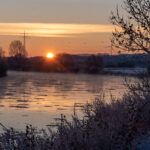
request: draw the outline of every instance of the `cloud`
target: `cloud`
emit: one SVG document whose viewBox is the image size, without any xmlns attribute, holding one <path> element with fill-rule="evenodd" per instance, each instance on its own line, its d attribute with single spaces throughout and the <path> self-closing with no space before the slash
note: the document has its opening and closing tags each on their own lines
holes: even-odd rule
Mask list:
<svg viewBox="0 0 150 150">
<path fill-rule="evenodd" d="M 109 33 L 113 31 L 114 27 L 111 25 L 106 25 L 88 24 L 63 24 L 45 23 L 0 23 L 0 35 L 11 35 L 20 36 L 25 31 L 29 36 L 46 37 L 73 37 L 76 35 L 91 33 Z"/>
</svg>

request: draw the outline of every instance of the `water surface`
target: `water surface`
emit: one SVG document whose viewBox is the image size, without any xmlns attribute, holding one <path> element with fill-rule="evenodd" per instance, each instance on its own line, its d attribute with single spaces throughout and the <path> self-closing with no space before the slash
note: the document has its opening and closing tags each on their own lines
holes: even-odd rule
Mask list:
<svg viewBox="0 0 150 150">
<path fill-rule="evenodd" d="M 91 101 L 95 99 L 95 97 L 99 96 L 99 93 L 103 91 L 106 93 L 107 101 L 110 94 L 110 92 L 113 96 L 120 97 L 126 89 L 124 85 L 124 78 L 117 76 L 92 75 L 78 74 L 65 74 L 45 73 L 19 72 L 15 72 L 9 71 L 7 77 L 0 79 L 0 122 L 9 127 L 11 126 L 22 130 L 25 126 L 25 124 L 32 124 L 40 128 L 53 122 L 53 118 L 59 117 L 61 113 L 66 114 L 64 115 L 70 116 L 73 111 L 73 107 L 74 103 L 78 103 L 81 105 Z"/>
</svg>

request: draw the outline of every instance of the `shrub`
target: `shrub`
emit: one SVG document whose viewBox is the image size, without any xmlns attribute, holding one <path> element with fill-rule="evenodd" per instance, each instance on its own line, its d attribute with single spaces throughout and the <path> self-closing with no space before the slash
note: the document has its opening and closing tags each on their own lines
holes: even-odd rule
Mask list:
<svg viewBox="0 0 150 150">
<path fill-rule="evenodd" d="M 8 59 L 8 63 L 9 69 L 15 70 L 22 71 L 28 70 L 27 59 L 27 58 L 19 54 L 13 57 L 9 57 Z"/>
<path fill-rule="evenodd" d="M 128 62 L 122 62 L 118 63 L 118 67 L 123 68 L 134 68 L 135 66 L 134 62 L 130 61 L 126 61 Z"/>
<path fill-rule="evenodd" d="M 85 63 L 85 72 L 88 73 L 98 73 L 102 71 L 103 69 L 103 60 L 101 56 L 92 55 L 88 57 Z"/>
<path fill-rule="evenodd" d="M 58 54 L 56 58 L 58 62 L 60 70 L 62 71 L 60 72 L 72 72 L 77 73 L 79 70 L 78 66 L 75 61 L 72 55 L 64 53 L 62 54 Z"/>
</svg>

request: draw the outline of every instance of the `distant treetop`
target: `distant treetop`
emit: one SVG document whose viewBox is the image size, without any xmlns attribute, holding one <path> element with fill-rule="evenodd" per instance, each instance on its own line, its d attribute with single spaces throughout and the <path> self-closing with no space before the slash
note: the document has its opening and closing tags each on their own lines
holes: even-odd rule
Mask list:
<svg viewBox="0 0 150 150">
<path fill-rule="evenodd" d="M 15 40 L 11 42 L 9 48 L 9 52 L 10 56 L 14 56 L 12 57 L 18 56 L 27 57 L 27 52 L 24 46 L 20 40 Z"/>
</svg>

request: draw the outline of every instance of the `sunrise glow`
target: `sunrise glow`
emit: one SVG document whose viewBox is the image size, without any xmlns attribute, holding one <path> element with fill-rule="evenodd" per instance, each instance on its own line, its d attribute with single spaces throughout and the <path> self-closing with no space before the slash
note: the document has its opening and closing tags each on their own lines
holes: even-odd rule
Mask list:
<svg viewBox="0 0 150 150">
<path fill-rule="evenodd" d="M 46 54 L 46 57 L 51 59 L 54 58 L 54 54 L 50 52 Z"/>
<path fill-rule="evenodd" d="M 37 37 L 73 37 L 79 34 L 94 33 L 110 33 L 112 32 L 114 28 L 112 25 L 98 24 L 74 24 L 52 23 L 0 23 L 0 35 L 7 35 L 20 36 L 21 33 L 25 30 L 28 34 L 28 36 Z"/>
</svg>

